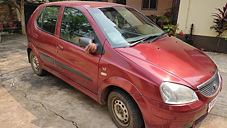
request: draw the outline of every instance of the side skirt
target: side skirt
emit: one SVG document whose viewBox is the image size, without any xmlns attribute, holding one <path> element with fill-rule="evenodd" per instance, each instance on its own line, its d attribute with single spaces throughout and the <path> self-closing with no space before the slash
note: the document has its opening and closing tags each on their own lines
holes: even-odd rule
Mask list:
<svg viewBox="0 0 227 128">
<path fill-rule="evenodd" d="M 42 65 L 42 68 L 47 71 L 59 78 L 69 84 L 77 89 L 90 97 L 99 103 L 100 103 L 98 95 L 92 92 L 80 85 L 74 82 L 70 79 L 69 79 L 63 75 L 53 70 L 52 70 L 44 65 Z"/>
</svg>

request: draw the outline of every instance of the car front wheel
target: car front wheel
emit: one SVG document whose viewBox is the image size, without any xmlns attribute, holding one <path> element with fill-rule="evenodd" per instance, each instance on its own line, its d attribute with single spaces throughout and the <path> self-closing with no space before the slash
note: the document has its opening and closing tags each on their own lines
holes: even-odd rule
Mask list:
<svg viewBox="0 0 227 128">
<path fill-rule="evenodd" d="M 137 105 L 133 99 L 132 100 L 131 96 L 124 91 L 119 89 L 116 89 L 111 92 L 108 97 L 108 109 L 115 124 L 120 128 L 140 128 L 144 127 L 143 119 L 140 111 Z"/>
</svg>

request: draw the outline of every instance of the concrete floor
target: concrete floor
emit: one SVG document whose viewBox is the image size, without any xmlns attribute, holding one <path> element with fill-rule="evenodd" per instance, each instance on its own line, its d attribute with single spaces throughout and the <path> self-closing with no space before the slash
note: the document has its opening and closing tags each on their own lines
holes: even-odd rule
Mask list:
<svg viewBox="0 0 227 128">
<path fill-rule="evenodd" d="M 102 128 L 116 128 L 110 117 L 106 106 L 103 106 L 99 104 L 92 99 L 51 74 L 41 77 L 34 74 L 30 65 L 28 62 L 26 52 L 26 45 L 27 41 L 25 36 L 19 35 L 13 35 L 9 36 L 3 36 L 0 45 L 0 127 L 3 128 Z M 205 119 L 199 128 L 227 128 L 227 95 L 225 95 L 227 92 L 227 54 L 218 54 L 210 52 L 206 52 L 215 62 L 219 68 L 220 71 L 223 78 L 223 88 L 213 109 L 206 119 Z"/>
</svg>

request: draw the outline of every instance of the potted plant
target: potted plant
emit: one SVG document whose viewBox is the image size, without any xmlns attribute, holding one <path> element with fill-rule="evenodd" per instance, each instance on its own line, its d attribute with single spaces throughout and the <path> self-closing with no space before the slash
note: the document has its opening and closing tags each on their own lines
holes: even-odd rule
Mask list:
<svg viewBox="0 0 227 128">
<path fill-rule="evenodd" d="M 159 27 L 163 28 L 163 25 L 174 24 L 176 23 L 173 23 L 174 11 L 177 9 L 173 7 L 172 8 L 166 9 L 166 12 L 160 16 L 159 16 L 155 19 L 157 19 L 157 22 L 156 22 Z"/>
<path fill-rule="evenodd" d="M 216 37 L 218 38 L 217 45 L 217 50 L 218 50 L 221 38 L 222 38 L 222 33 L 227 30 L 227 2 L 226 4 L 223 8 L 223 10 L 222 10 L 218 8 L 217 11 L 218 9 L 219 13 L 215 13 L 214 15 L 211 15 L 215 17 L 213 21 L 214 25 L 211 26 L 210 29 L 213 29 L 218 33 Z"/>
<path fill-rule="evenodd" d="M 9 22 L 8 24 L 10 28 L 13 28 L 13 22 Z"/>
<path fill-rule="evenodd" d="M 3 23 L 0 23 L 0 29 L 3 29 Z"/>
<path fill-rule="evenodd" d="M 163 30 L 170 36 L 175 36 L 176 38 L 177 34 L 176 31 L 180 29 L 177 27 L 179 27 L 178 23 L 177 25 L 167 24 L 168 25 L 163 25 Z M 181 31 L 178 33 L 183 36 L 184 36 L 184 33 Z"/>
</svg>

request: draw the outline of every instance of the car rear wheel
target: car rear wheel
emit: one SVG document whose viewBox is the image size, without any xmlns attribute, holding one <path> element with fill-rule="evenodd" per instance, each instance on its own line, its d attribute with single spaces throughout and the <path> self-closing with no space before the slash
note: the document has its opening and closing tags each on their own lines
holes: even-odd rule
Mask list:
<svg viewBox="0 0 227 128">
<path fill-rule="evenodd" d="M 39 75 L 40 76 L 44 75 L 46 73 L 45 70 L 42 69 L 40 65 L 40 63 L 37 57 L 32 50 L 30 53 L 30 60 L 32 68 L 35 74 Z"/>
<path fill-rule="evenodd" d="M 110 113 L 113 120 L 117 127 L 122 128 L 142 128 L 144 125 L 142 116 L 140 111 L 137 105 L 130 95 L 128 95 L 125 91 L 117 89 L 118 90 L 114 90 L 109 94 L 108 99 L 108 109 Z"/>
</svg>

